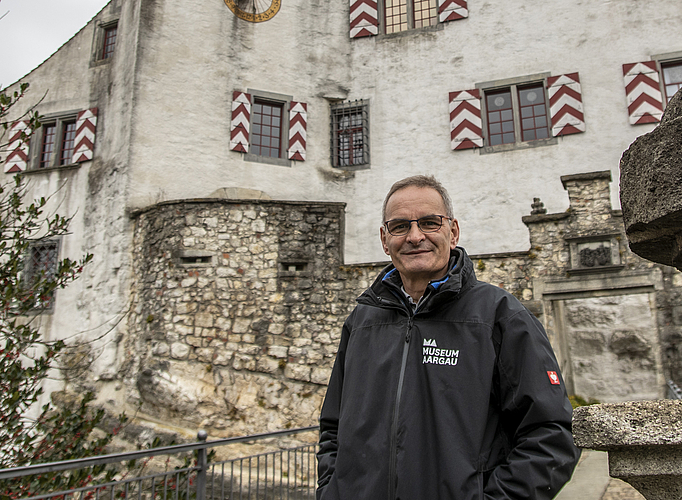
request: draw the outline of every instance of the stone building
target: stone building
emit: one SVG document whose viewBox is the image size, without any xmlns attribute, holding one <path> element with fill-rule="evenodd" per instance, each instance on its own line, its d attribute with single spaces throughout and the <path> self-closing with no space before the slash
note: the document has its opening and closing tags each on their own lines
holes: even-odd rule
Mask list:
<svg viewBox="0 0 682 500">
<path fill-rule="evenodd" d="M 54 242 L 50 254 L 74 258 L 88 251 L 96 256 L 80 280 L 55 296 L 53 309 L 40 317 L 47 338 L 74 335 L 89 341 L 91 365 L 78 382 L 96 389 L 100 399 L 121 406 L 142 402 L 144 417 L 191 427 L 204 423 L 226 434 L 314 422 L 341 320 L 384 259 L 377 235 L 382 197 L 395 180 L 417 173 L 436 174 L 453 195 L 466 249 L 480 257 L 480 275 L 515 291 L 545 322 L 577 393 L 609 400 L 661 396 L 665 377 L 677 377 L 676 340 L 680 319 L 675 292 L 677 274 L 632 258 L 619 234 L 617 198 L 618 158 L 634 138 L 655 128 L 668 99 L 682 83 L 682 45 L 679 41 L 680 8 L 669 0 L 539 3 L 481 0 L 359 1 L 273 0 L 263 8 L 257 1 L 112 0 L 89 24 L 25 78 L 32 90 L 23 107 L 47 93 L 37 108 L 45 116 L 43 128 L 28 145 L 15 144 L 3 160 L 6 177 L 24 171 L 33 196 L 49 196 L 61 213 L 73 215 L 72 234 Z M 536 196 L 550 213 L 523 217 Z M 598 192 L 599 203 L 586 203 L 582 189 Z M 604 382 L 615 373 L 623 375 L 617 388 Z M 586 182 L 578 173 L 607 171 Z M 623 308 L 637 317 L 614 317 Z M 23 125 L 19 120 L 9 133 L 15 136 Z M 568 198 L 557 181 L 563 175 Z"/>
</svg>

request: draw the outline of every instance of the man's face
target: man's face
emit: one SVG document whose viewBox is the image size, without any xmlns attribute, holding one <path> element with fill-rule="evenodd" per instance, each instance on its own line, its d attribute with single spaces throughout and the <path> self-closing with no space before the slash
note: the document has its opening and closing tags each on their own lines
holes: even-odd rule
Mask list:
<svg viewBox="0 0 682 500">
<path fill-rule="evenodd" d="M 459 239 L 459 229 L 457 220 L 443 219 L 443 226 L 436 232 L 424 233 L 419 229 L 416 222 L 411 224 L 409 232 L 402 236 L 394 236 L 387 232 L 385 227 L 381 227 L 381 238 L 384 251 L 391 259 L 404 281 L 420 280 L 426 282 L 443 277 L 446 273 L 450 255 L 450 250 L 455 248 Z M 386 220 L 399 219 L 413 220 L 430 215 L 446 215 L 446 210 L 440 194 L 432 188 L 409 186 L 395 192 L 389 199 L 386 206 Z"/>
</svg>

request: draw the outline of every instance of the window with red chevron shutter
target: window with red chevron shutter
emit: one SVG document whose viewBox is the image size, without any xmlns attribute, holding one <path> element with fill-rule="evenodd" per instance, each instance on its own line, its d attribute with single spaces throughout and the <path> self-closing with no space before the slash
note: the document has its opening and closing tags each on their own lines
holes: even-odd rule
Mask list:
<svg viewBox="0 0 682 500">
<path fill-rule="evenodd" d="M 357 38 L 376 35 L 378 34 L 378 25 L 377 0 L 350 0 L 350 38 Z"/>
<path fill-rule="evenodd" d="M 251 95 L 247 93 L 234 90 L 233 95 L 231 121 L 230 144 L 230 150 L 247 153 L 249 149 L 250 118 L 251 112 Z"/>
<path fill-rule="evenodd" d="M 480 93 L 478 89 L 450 92 L 449 99 L 451 146 L 453 150 L 464 149 L 479 148 L 483 146 Z"/>
<path fill-rule="evenodd" d="M 287 153 L 287 158 L 291 160 L 301 161 L 305 161 L 306 157 L 306 149 L 307 111 L 307 103 L 290 101 L 289 130 L 289 143 Z"/>
<path fill-rule="evenodd" d="M 65 121 L 64 129 L 62 133 L 61 150 L 60 161 L 67 163 L 64 148 L 70 145 L 73 147 L 72 163 L 77 163 L 92 160 L 94 155 L 94 147 L 95 143 L 98 108 L 93 108 L 79 112 L 77 116 L 75 130 L 75 136 L 72 143 L 69 145 L 68 126 Z"/>
<path fill-rule="evenodd" d="M 467 0 L 350 0 L 350 38 L 360 38 L 379 34 L 380 26 L 383 33 L 389 34 L 431 26 L 441 23 L 468 18 L 468 7 Z"/>
<path fill-rule="evenodd" d="M 549 102 L 552 136 L 557 137 L 570 134 L 584 132 L 586 129 L 583 110 L 582 97 L 579 75 L 577 72 L 547 78 L 547 86 L 549 97 Z"/>
<path fill-rule="evenodd" d="M 18 173 L 26 170 L 29 162 L 29 144 L 27 140 L 22 140 L 22 133 L 28 133 L 29 122 L 24 120 L 13 123 L 9 130 L 10 132 L 8 145 L 9 153 L 6 159 L 4 170 L 5 173 Z"/>
<path fill-rule="evenodd" d="M 660 121 L 663 113 L 663 101 L 660 89 L 660 80 L 655 60 L 635 63 L 623 64 L 624 81 L 630 124 L 634 125 L 648 123 L 656 123 Z"/>
</svg>

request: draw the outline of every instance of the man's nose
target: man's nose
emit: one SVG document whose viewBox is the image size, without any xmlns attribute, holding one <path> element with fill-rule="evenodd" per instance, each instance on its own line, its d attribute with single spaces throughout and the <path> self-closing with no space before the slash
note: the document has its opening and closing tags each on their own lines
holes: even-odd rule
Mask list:
<svg viewBox="0 0 682 500">
<path fill-rule="evenodd" d="M 411 221 L 409 230 L 406 236 L 407 241 L 411 243 L 418 243 L 424 239 L 424 233 L 419 229 L 417 221 Z"/>
</svg>

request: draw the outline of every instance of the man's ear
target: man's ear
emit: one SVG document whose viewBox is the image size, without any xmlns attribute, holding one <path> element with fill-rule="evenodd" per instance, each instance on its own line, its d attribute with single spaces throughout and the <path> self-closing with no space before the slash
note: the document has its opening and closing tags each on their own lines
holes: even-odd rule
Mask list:
<svg viewBox="0 0 682 500">
<path fill-rule="evenodd" d="M 452 219 L 451 224 L 451 234 L 450 247 L 451 249 L 455 249 L 459 241 L 460 233 L 459 225 L 457 219 Z"/>
<path fill-rule="evenodd" d="M 386 254 L 386 255 L 390 255 L 388 250 L 387 241 L 386 243 L 387 235 L 386 230 L 382 225 L 380 228 L 380 237 L 382 244 L 383 249 Z"/>
</svg>

